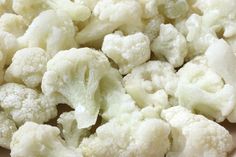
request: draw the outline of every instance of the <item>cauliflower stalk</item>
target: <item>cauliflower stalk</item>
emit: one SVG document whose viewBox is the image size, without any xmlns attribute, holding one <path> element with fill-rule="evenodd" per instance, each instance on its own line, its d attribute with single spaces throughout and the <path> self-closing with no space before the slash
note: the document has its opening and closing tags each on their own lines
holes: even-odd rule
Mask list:
<svg viewBox="0 0 236 157">
<path fill-rule="evenodd" d="M 12 137 L 13 133 L 17 130 L 17 128 L 14 122 L 14 121 L 11 120 L 7 114 L 1 111 L 0 114 L 0 146 L 8 149 L 10 148 L 10 144 Z"/>
<path fill-rule="evenodd" d="M 228 153 L 232 150 L 233 146 L 233 141 L 232 137 L 227 130 L 218 124 L 200 115 L 193 114 L 185 108 L 180 106 L 176 106 L 163 111 L 162 112 L 161 117 L 169 123 L 171 127 L 171 138 L 173 139 L 171 147 L 169 152 L 167 153 L 167 157 L 190 157 L 188 156 L 195 157 L 226 157 Z"/>
<path fill-rule="evenodd" d="M 0 106 L 4 111 L 5 112 L 9 114 L 16 123 L 18 127 L 19 126 L 23 124 L 27 121 L 31 121 L 39 123 L 47 122 L 49 119 L 53 118 L 57 115 L 57 111 L 56 107 L 52 101 L 50 99 L 34 90 L 26 87 L 22 85 L 14 83 L 7 83 L 1 86 L 0 87 Z"/>
<path fill-rule="evenodd" d="M 34 88 L 35 87 L 39 86 L 42 80 L 43 75 L 46 70 L 46 65 L 49 58 L 48 54 L 42 49 L 40 48 L 26 48 L 20 50 L 16 52 L 12 60 L 11 64 L 7 69 L 5 73 L 5 80 L 8 82 L 12 82 L 23 83 L 28 87 Z"/>
<path fill-rule="evenodd" d="M 102 46 L 102 51 L 110 58 L 119 66 L 119 70 L 121 74 L 126 74 L 128 73 L 135 67 L 146 62 L 150 57 L 150 42 L 148 37 L 142 33 L 138 33 L 126 36 L 123 36 L 123 34 L 118 34 L 121 32 L 117 32 L 114 34 L 110 34 L 105 36 Z"/>
<path fill-rule="evenodd" d="M 168 138 L 170 131 L 169 125 L 160 119 L 158 118 L 157 111 L 151 107 L 147 107 L 140 111 L 138 111 L 128 114 L 124 114 L 112 119 L 108 122 L 97 128 L 96 133 L 87 138 L 84 138 L 79 147 L 83 153 L 84 157 L 89 157 L 93 156 L 100 157 L 111 157 L 109 156 L 118 157 L 131 157 L 129 156 L 142 157 L 146 156 L 149 157 L 164 157 L 169 148 L 170 144 Z"/>
<path fill-rule="evenodd" d="M 12 141 L 10 145 L 11 149 L 11 157 L 27 157 L 25 156 L 32 157 L 82 157 L 81 153 L 77 150 L 73 148 L 66 146 L 65 142 L 61 139 L 60 135 L 60 131 L 57 127 L 53 127 L 49 125 L 42 125 L 31 122 L 27 122 L 22 126 L 21 126 L 13 136 Z"/>
</svg>

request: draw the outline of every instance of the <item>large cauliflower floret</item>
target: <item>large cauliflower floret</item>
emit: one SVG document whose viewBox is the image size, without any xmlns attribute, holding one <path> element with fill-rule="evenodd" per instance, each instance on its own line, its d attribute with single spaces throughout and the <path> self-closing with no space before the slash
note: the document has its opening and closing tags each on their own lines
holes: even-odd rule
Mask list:
<svg viewBox="0 0 236 157">
<path fill-rule="evenodd" d="M 63 11 L 68 14 L 71 18 L 72 20 L 77 21 L 84 21 L 89 18 L 91 13 L 89 8 L 79 4 L 73 2 L 69 0 L 24 0 L 13 0 L 13 9 L 17 14 L 21 15 L 25 18 L 30 22 L 31 21 L 43 11 L 50 9 L 58 10 Z"/>
<path fill-rule="evenodd" d="M 171 128 L 171 136 L 173 140 L 170 151 L 167 153 L 167 157 L 222 157 L 226 157 L 228 153 L 232 150 L 233 146 L 233 142 L 232 137 L 227 130 L 218 124 L 200 115 L 195 115 L 186 109 L 180 106 L 176 106 L 163 111 L 161 116 L 170 124 Z"/>
<path fill-rule="evenodd" d="M 225 83 L 232 85 L 234 88 L 235 90 L 236 88 L 236 57 L 231 48 L 222 38 L 221 40 L 219 40 L 210 46 L 206 52 L 206 56 L 208 63 L 209 67 L 214 71 L 220 76 L 224 79 Z M 228 119 L 232 122 L 236 122 L 236 107 L 235 105 L 233 112 L 229 115 Z"/>
<path fill-rule="evenodd" d="M 154 108 L 149 107 L 139 111 L 137 111 L 130 114 L 124 114 L 111 120 L 103 125 L 97 128 L 96 133 L 88 138 L 84 138 L 82 142 L 79 147 L 85 157 L 89 157 L 93 156 L 100 157 L 132 157 L 164 157 L 170 145 L 168 137 L 170 132 L 169 125 L 162 120 L 158 119 L 157 112 Z"/>
<path fill-rule="evenodd" d="M 47 121 L 52 118 L 53 118 L 57 115 L 57 111 L 56 107 L 53 102 L 43 95 L 32 89 L 26 87 L 22 85 L 13 83 L 7 83 L 1 86 L 0 87 L 0 105 L 3 110 L 10 115 L 15 122 L 19 126 L 26 122 L 27 121 L 33 121 L 38 123 L 42 123 Z"/>
<path fill-rule="evenodd" d="M 142 107 L 150 105 L 155 105 L 153 106 L 159 105 L 163 107 L 168 107 L 168 98 L 167 94 L 170 96 L 174 96 L 175 91 L 177 84 L 177 76 L 176 76 L 174 68 L 170 64 L 166 62 L 156 61 L 150 61 L 133 69 L 131 73 L 124 77 L 124 80 L 123 78 L 125 88 L 127 91 L 132 97 L 140 107 Z"/>
<path fill-rule="evenodd" d="M 22 47 L 39 47 L 44 49 L 52 56 L 54 56 L 58 51 L 71 48 L 77 46 L 75 40 L 75 28 L 72 21 L 68 15 L 60 11 L 48 10 L 43 12 L 40 15 L 34 19 L 23 36 L 18 39 Z"/>
<path fill-rule="evenodd" d="M 11 62 L 12 58 L 17 50 L 19 49 L 17 40 L 15 36 L 7 32 L 0 30 L 0 51 L 2 51 L 2 52 L 6 58 L 6 60 L 5 64 L 9 65 Z"/>
<path fill-rule="evenodd" d="M 161 24 L 160 27 L 160 33 L 158 37 L 153 41 L 151 47 L 152 51 L 157 58 L 161 57 L 162 59 L 163 57 L 168 60 L 167 61 L 175 67 L 177 67 L 181 66 L 184 62 L 184 58 L 186 57 L 187 53 L 187 43 L 185 38 L 173 25 L 169 24 Z"/>
<path fill-rule="evenodd" d="M 48 55 L 43 49 L 39 48 L 26 48 L 24 49 L 18 50 L 14 56 L 11 64 L 7 69 L 5 73 L 5 81 L 10 82 L 24 83 L 27 87 L 35 87 L 39 86 L 42 80 L 43 75 L 46 70 L 47 61 L 49 60 L 49 56 Z"/>
<path fill-rule="evenodd" d="M 10 145 L 11 149 L 11 157 L 82 157 L 81 153 L 77 150 L 66 145 L 64 141 L 61 139 L 60 135 L 60 131 L 57 127 L 53 127 L 49 125 L 42 125 L 31 122 L 27 122 L 22 126 L 21 126 L 13 136 L 12 141 Z"/>
<path fill-rule="evenodd" d="M 27 24 L 23 17 L 22 16 L 10 13 L 7 13 L 3 14 L 0 18 L 0 29 L 6 32 L 8 32 L 12 34 L 17 37 L 21 36 L 22 35 L 23 35 L 27 28 Z"/>
<path fill-rule="evenodd" d="M 86 129 L 78 129 L 77 126 L 77 122 L 76 120 L 74 111 L 70 111 L 72 112 L 65 112 L 62 114 L 60 116 L 57 121 L 59 125 L 60 129 L 61 127 L 62 137 L 64 138 L 65 142 L 68 146 L 71 146 L 77 148 L 84 137 L 86 137 L 90 135 L 90 133 L 89 129 L 85 128 Z"/>
<path fill-rule="evenodd" d="M 114 34 L 109 34 L 105 36 L 102 47 L 102 51 L 110 58 L 119 66 L 119 70 L 121 74 L 126 74 L 128 73 L 135 67 L 146 62 L 150 57 L 150 42 L 148 37 L 142 33 L 138 33 L 126 36 L 124 36 L 118 32 Z"/>
<path fill-rule="evenodd" d="M 190 62 L 186 63 L 183 68 L 181 68 L 178 72 L 179 79 L 178 86 L 176 93 L 176 97 L 177 97 L 179 101 L 179 105 L 182 105 L 196 112 L 204 115 L 219 122 L 223 121 L 232 111 L 234 107 L 236 102 L 236 97 L 233 85 L 225 84 L 224 83 L 221 77 L 211 69 L 208 67 L 207 61 L 205 57 L 199 56 Z"/>
<path fill-rule="evenodd" d="M 65 103 L 69 104 L 73 109 L 74 107 L 78 126 L 78 128 L 86 128 L 94 124 L 95 124 L 99 111 L 100 107 L 106 108 L 104 112 L 108 112 L 115 105 L 117 111 L 120 109 L 124 112 L 125 107 L 121 107 L 128 102 L 123 103 L 121 101 L 124 99 L 128 99 L 125 101 L 130 101 L 133 103 L 132 99 L 123 92 L 120 83 L 120 75 L 115 72 L 111 67 L 109 63 L 107 58 L 100 52 L 92 49 L 86 48 L 82 48 L 80 49 L 71 49 L 66 51 L 62 51 L 55 55 L 54 58 L 49 61 L 47 67 L 47 71 L 44 75 L 42 83 L 42 88 L 44 93 L 49 96 L 54 97 L 58 103 Z M 114 101 L 111 101 L 106 95 L 114 98 Z M 116 92 L 119 93 L 117 98 L 113 97 Z M 113 86 L 105 88 L 106 84 Z M 120 115 L 120 111 L 115 113 Z M 107 116 L 109 117 L 113 115 Z"/>
<path fill-rule="evenodd" d="M 15 124 L 8 116 L 8 115 L 3 112 L 0 112 L 0 146 L 8 149 L 10 148 L 10 144 L 12 137 L 13 133 L 17 130 L 17 128 Z"/>
<path fill-rule="evenodd" d="M 116 29 L 118 28 L 127 34 L 129 34 L 137 32 L 142 30 L 143 25 L 141 19 L 142 14 L 142 10 L 141 6 L 139 2 L 135 0 L 123 0 L 119 1 L 115 0 L 100 0 L 96 5 L 93 11 L 93 16 L 90 20 L 86 27 L 81 30 L 77 35 L 77 42 L 81 44 L 84 44 L 89 42 L 98 40 L 102 38 L 107 34 L 111 33 Z"/>
</svg>

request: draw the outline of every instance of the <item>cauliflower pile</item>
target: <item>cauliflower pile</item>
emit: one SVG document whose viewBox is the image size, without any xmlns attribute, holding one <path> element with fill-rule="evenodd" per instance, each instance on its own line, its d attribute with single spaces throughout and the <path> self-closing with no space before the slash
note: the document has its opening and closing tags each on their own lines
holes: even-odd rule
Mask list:
<svg viewBox="0 0 236 157">
<path fill-rule="evenodd" d="M 234 148 L 236 143 L 228 131 L 218 123 L 225 121 L 236 124 L 236 0 L 230 0 L 0 0 L 0 7 L 0 146 L 11 150 L 11 157 L 226 157 Z M 70 109 L 66 111 L 58 111 L 58 104 L 67 105 Z"/>
</svg>

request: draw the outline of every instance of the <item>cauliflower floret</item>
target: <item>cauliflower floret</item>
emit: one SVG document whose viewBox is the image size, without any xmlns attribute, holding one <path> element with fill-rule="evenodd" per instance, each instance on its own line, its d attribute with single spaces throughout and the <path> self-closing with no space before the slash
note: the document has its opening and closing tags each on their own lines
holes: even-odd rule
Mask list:
<svg viewBox="0 0 236 157">
<path fill-rule="evenodd" d="M 76 120 L 74 111 L 70 111 L 72 112 L 65 112 L 62 114 L 60 116 L 57 121 L 59 125 L 60 129 L 61 127 L 62 137 L 64 138 L 65 142 L 68 146 L 76 147 L 77 148 L 84 137 L 86 137 L 90 135 L 90 132 L 88 128 L 84 129 L 78 129 L 77 126 L 77 122 Z"/>
<path fill-rule="evenodd" d="M 17 130 L 17 128 L 15 124 L 12 120 L 8 118 L 7 114 L 3 113 L 5 112 L 0 112 L 0 146 L 8 149 L 10 148 L 10 144 L 12 137 L 13 133 Z"/>
<path fill-rule="evenodd" d="M 135 67 L 146 62 L 150 57 L 150 42 L 148 37 L 142 33 L 138 33 L 126 36 L 123 36 L 123 34 L 119 32 L 114 33 L 116 34 L 109 34 L 105 36 L 104 41 L 102 47 L 102 51 L 110 58 L 119 66 L 119 70 L 121 74 L 126 74 L 128 73 Z"/>
<path fill-rule="evenodd" d="M 117 93 L 109 90 L 115 90 L 119 93 L 118 98 L 123 101 L 122 97 L 127 98 L 125 93 L 121 93 L 120 88 L 114 88 L 120 83 L 119 80 L 120 75 L 115 74 L 110 65 L 107 58 L 100 52 L 92 49 L 86 48 L 82 48 L 80 49 L 72 49 L 65 51 L 58 52 L 47 64 L 47 70 L 43 77 L 42 84 L 42 89 L 45 94 L 55 99 L 59 103 L 66 103 L 75 109 L 75 113 L 77 121 L 78 128 L 86 128 L 92 126 L 96 122 L 100 107 L 103 105 L 104 101 L 110 102 L 109 106 L 105 105 L 107 110 L 111 109 L 115 105 L 117 111 L 120 109 L 124 112 L 125 107 L 121 107 L 127 103 L 117 103 L 117 97 L 113 102 L 109 100 L 101 93 L 112 93 L 108 96 L 115 98 L 113 94 Z M 114 86 L 107 89 L 100 87 L 100 83 L 103 84 L 107 83 Z M 120 111 L 115 113 L 120 115 Z M 102 91 L 103 88 L 106 91 Z M 128 106 L 127 110 L 130 108 Z"/>
<path fill-rule="evenodd" d="M 101 1 L 99 0 L 74 0 L 74 2 L 88 7 L 90 10 L 93 10 L 98 1 Z"/>
<path fill-rule="evenodd" d="M 53 127 L 49 125 L 42 125 L 31 122 L 27 122 L 22 126 L 21 126 L 13 136 L 12 141 L 10 145 L 11 149 L 11 157 L 82 157 L 82 154 L 77 150 L 66 145 L 60 136 L 60 131 L 57 127 Z"/>
<path fill-rule="evenodd" d="M 81 30 L 77 35 L 77 42 L 80 44 L 84 44 L 89 42 L 98 40 L 102 39 L 105 35 L 111 33 L 116 29 L 118 28 L 127 34 L 131 34 L 139 31 L 143 29 L 143 24 L 141 18 L 142 14 L 142 10 L 141 6 L 139 2 L 135 0 L 123 0 L 119 1 L 115 0 L 100 0 L 96 5 L 93 11 L 93 16 L 90 20 L 86 27 Z"/>
<path fill-rule="evenodd" d="M 70 17 L 72 20 L 77 21 L 84 21 L 89 18 L 91 13 L 89 8 L 88 8 L 83 5 L 78 4 L 73 2 L 69 0 L 13 0 L 13 9 L 17 14 L 21 15 L 25 18 L 30 22 L 31 21 L 37 16 L 38 16 L 40 12 L 50 9 L 59 10 L 66 12 Z"/>
<path fill-rule="evenodd" d="M 192 61 L 185 64 L 183 68 L 178 71 L 179 80 L 178 87 L 176 92 L 176 96 L 179 100 L 179 104 L 188 108 L 196 112 L 204 115 L 219 122 L 223 121 L 232 111 L 236 103 L 236 97 L 234 87 L 228 84 L 224 84 L 222 78 L 218 75 L 211 69 L 208 66 L 206 58 L 200 56 L 196 58 Z"/>
<path fill-rule="evenodd" d="M 63 12 L 51 10 L 47 10 L 47 11 L 42 12 L 39 16 L 35 18 L 23 36 L 18 39 L 22 47 L 39 47 L 44 49 L 52 56 L 53 56 L 60 50 L 68 49 L 77 46 L 75 40 L 74 35 L 75 37 L 75 28 L 69 16 Z"/>
<path fill-rule="evenodd" d="M 19 49 L 17 40 L 15 36 L 7 32 L 0 30 L 0 51 L 2 51 L 2 52 L 6 58 L 5 64 L 9 65 L 11 62 L 12 58 L 17 50 Z"/>
<path fill-rule="evenodd" d="M 22 35 L 23 35 L 27 28 L 27 24 L 23 17 L 22 16 L 10 13 L 7 13 L 3 14 L 0 18 L 0 29 L 6 32 L 8 32 L 12 34 L 17 37 L 21 36 Z"/>
<path fill-rule="evenodd" d="M 0 105 L 3 110 L 10 115 L 16 123 L 18 127 L 27 121 L 33 121 L 38 123 L 42 123 L 47 121 L 52 118 L 53 118 L 57 115 L 57 111 L 56 107 L 52 101 L 43 95 L 32 89 L 26 87 L 22 85 L 13 83 L 7 83 L 1 86 L 0 87 Z"/>
<path fill-rule="evenodd" d="M 175 67 L 177 67 L 181 66 L 184 62 L 184 58 L 186 57 L 187 53 L 187 45 L 185 37 L 179 32 L 178 31 L 173 25 L 169 24 L 161 24 L 160 27 L 160 33 L 158 37 L 153 41 L 151 47 L 152 51 L 157 58 L 163 57 L 167 59 L 167 61 Z"/>
<path fill-rule="evenodd" d="M 159 105 L 163 107 L 168 107 L 168 98 L 167 94 L 174 97 L 175 89 L 177 86 L 177 76 L 176 76 L 174 68 L 170 64 L 166 62 L 156 61 L 150 61 L 133 69 L 131 73 L 124 77 L 124 80 L 123 78 L 125 88 L 127 91 L 132 97 L 140 107 L 142 107 L 150 105 L 155 105 L 153 106 Z"/>
<path fill-rule="evenodd" d="M 18 50 L 14 56 L 11 64 L 7 69 L 5 73 L 5 81 L 10 82 L 24 83 L 27 87 L 31 87 L 31 88 L 39 86 L 42 80 L 43 75 L 46 70 L 46 66 L 49 59 L 48 55 L 43 49 L 39 48 L 26 48 L 24 49 Z"/>
<path fill-rule="evenodd" d="M 223 78 L 226 83 L 232 85 L 236 90 L 236 57 L 233 52 L 233 51 L 229 45 L 222 39 L 220 40 L 219 40 L 210 46 L 206 52 L 206 59 L 207 57 L 209 67 L 213 70 L 219 75 Z M 236 107 L 235 105 L 234 110 L 229 116 L 228 119 L 232 122 L 236 122 Z"/>
<path fill-rule="evenodd" d="M 170 132 L 169 125 L 160 119 L 158 119 L 156 115 L 157 113 L 153 108 L 149 107 L 140 111 L 134 112 L 131 114 L 124 114 L 111 120 L 103 125 L 97 128 L 96 133 L 88 138 L 84 138 L 82 142 L 79 147 L 85 157 L 89 157 L 93 156 L 100 157 L 136 157 L 164 157 L 170 145 L 168 137 Z"/>
<path fill-rule="evenodd" d="M 228 152 L 232 150 L 233 146 L 233 142 L 232 137 L 226 129 L 218 124 L 200 115 L 195 115 L 190 112 L 186 109 L 180 106 L 176 106 L 163 111 L 162 116 L 171 126 L 171 135 L 173 140 L 172 145 L 170 150 L 167 154 L 167 157 L 222 157 L 226 157 Z"/>
<path fill-rule="evenodd" d="M 158 15 L 158 7 L 159 3 L 158 0 L 139 0 L 139 1 L 141 4 L 143 12 L 142 15 L 143 18 L 146 19 L 152 18 Z"/>
</svg>

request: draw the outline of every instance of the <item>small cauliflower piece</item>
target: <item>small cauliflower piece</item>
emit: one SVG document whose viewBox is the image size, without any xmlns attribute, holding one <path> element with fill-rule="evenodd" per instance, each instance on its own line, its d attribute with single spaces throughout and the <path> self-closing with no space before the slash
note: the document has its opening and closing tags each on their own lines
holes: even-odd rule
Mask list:
<svg viewBox="0 0 236 157">
<path fill-rule="evenodd" d="M 211 69 L 208 66 L 207 61 L 205 57 L 200 56 L 184 65 L 178 72 L 179 80 L 178 87 L 176 93 L 176 97 L 178 98 L 179 104 L 188 108 L 195 112 L 202 114 L 207 117 L 215 120 L 218 122 L 222 122 L 232 111 L 234 107 L 236 102 L 236 97 L 233 85 L 225 84 L 224 83 L 221 77 Z"/>
<path fill-rule="evenodd" d="M 12 58 L 17 50 L 19 49 L 17 40 L 15 36 L 7 32 L 0 30 L 0 49 L 5 57 L 6 57 L 5 64 L 8 65 L 11 63 Z"/>
<path fill-rule="evenodd" d="M 80 49 L 71 49 L 66 51 L 62 51 L 57 54 L 48 62 L 47 66 L 47 70 L 43 77 L 42 85 L 42 89 L 44 93 L 50 97 L 54 98 L 58 103 L 66 103 L 75 109 L 75 113 L 79 130 L 80 128 L 88 128 L 96 122 L 100 107 L 105 108 L 103 111 L 105 114 L 106 112 L 110 113 L 110 110 L 114 111 L 113 107 L 116 108 L 116 114 L 112 115 L 108 114 L 108 117 L 112 117 L 121 113 L 119 111 L 129 111 L 130 107 L 126 106 L 126 101 L 131 102 L 132 104 L 128 103 L 128 105 L 134 106 L 134 104 L 131 98 L 125 94 L 121 85 L 120 78 L 121 77 L 119 73 L 115 72 L 113 68 L 112 69 L 108 60 L 103 53 L 92 49 L 86 48 L 82 48 Z M 112 86 L 108 88 L 103 87 L 107 84 Z M 108 96 L 115 99 L 112 101 L 108 98 Z M 118 92 L 117 99 L 114 95 Z M 122 101 L 123 99 L 128 99 L 123 102 Z"/>
<path fill-rule="evenodd" d="M 99 0 L 74 0 L 74 2 L 88 7 L 90 10 L 93 10 L 95 6 Z"/>
<path fill-rule="evenodd" d="M 8 117 L 6 113 L 2 112 L 0 112 L 0 146 L 5 148 L 8 149 L 10 148 L 10 144 L 12 137 L 13 133 L 17 130 L 17 128 L 14 122 Z"/>
<path fill-rule="evenodd" d="M 0 18 L 0 29 L 6 32 L 8 32 L 12 34 L 17 37 L 22 36 L 26 30 L 28 26 L 27 25 L 26 21 L 24 19 L 21 15 L 17 15 L 12 13 L 4 13 Z"/>
<path fill-rule="evenodd" d="M 76 120 L 74 111 L 70 111 L 72 112 L 65 112 L 61 114 L 57 121 L 59 125 L 60 129 L 61 127 L 62 136 L 65 141 L 65 143 L 69 146 L 71 146 L 77 148 L 84 137 L 86 137 L 90 135 L 90 132 L 88 128 L 84 129 L 78 129 L 77 126 L 77 122 Z"/>
<path fill-rule="evenodd" d="M 52 101 L 45 96 L 32 89 L 26 87 L 22 85 L 14 83 L 7 83 L 1 86 L 0 87 L 0 106 L 4 111 L 5 112 L 9 114 L 16 123 L 18 127 L 27 121 L 33 121 L 39 123 L 47 122 L 49 119 L 53 118 L 57 115 L 57 111 L 56 107 Z"/>
<path fill-rule="evenodd" d="M 43 49 L 39 48 L 26 48 L 17 51 L 14 56 L 11 64 L 7 69 L 5 73 L 5 81 L 8 82 L 24 83 L 27 87 L 29 87 L 33 88 L 39 86 L 42 80 L 43 75 L 46 70 L 46 66 L 49 59 L 48 55 Z"/>
<path fill-rule="evenodd" d="M 105 36 L 102 46 L 102 51 L 118 65 L 120 73 L 124 75 L 128 73 L 135 67 L 146 62 L 150 57 L 150 42 L 148 37 L 142 33 L 138 33 L 126 36 L 123 36 L 123 34 L 119 32 L 114 33 L 116 34 L 109 34 Z"/>
<path fill-rule="evenodd" d="M 131 73 L 125 76 L 123 80 L 125 88 L 128 94 L 130 94 L 132 97 L 140 107 L 149 106 L 147 105 L 159 106 L 159 105 L 163 107 L 163 108 L 168 107 L 168 95 L 170 96 L 174 96 L 175 90 L 177 86 L 177 82 L 178 80 L 174 70 L 173 66 L 166 62 L 156 61 L 150 61 L 133 69 Z"/>
<path fill-rule="evenodd" d="M 163 58 L 163 57 L 171 64 L 175 67 L 177 67 L 181 66 L 184 62 L 184 58 L 186 57 L 187 53 L 187 43 L 185 38 L 173 25 L 169 24 L 161 24 L 160 27 L 160 32 L 159 36 L 155 39 L 154 40 L 151 45 L 151 49 L 154 54 L 157 58 Z"/>
<path fill-rule="evenodd" d="M 85 44 L 94 41 L 100 40 L 107 34 L 111 33 L 118 28 L 127 34 L 133 34 L 133 33 L 141 31 L 143 28 L 143 24 L 141 18 L 142 14 L 142 10 L 141 5 L 138 1 L 134 0 L 123 0 L 119 1 L 115 0 L 101 0 L 99 1 L 98 1 L 93 10 L 93 14 L 87 25 L 80 31 L 78 33 L 76 37 L 78 43 L 81 44 Z"/>
<path fill-rule="evenodd" d="M 34 19 L 23 36 L 21 36 L 18 40 L 22 47 L 39 47 L 43 49 L 48 52 L 50 56 L 54 56 L 58 51 L 71 48 L 77 46 L 74 36 L 75 36 L 75 28 L 72 21 L 68 15 L 60 11 L 49 10 L 42 12 L 39 16 Z"/>
<path fill-rule="evenodd" d="M 171 128 L 171 137 L 173 140 L 171 147 L 168 153 L 167 152 L 167 157 L 222 157 L 226 157 L 228 153 L 232 150 L 233 146 L 233 141 L 232 137 L 226 129 L 218 124 L 200 115 L 193 114 L 185 108 L 180 106 L 176 106 L 163 111 L 162 112 L 162 117 L 170 124 Z"/>
<path fill-rule="evenodd" d="M 13 9 L 17 14 L 21 15 L 25 18 L 30 22 L 31 21 L 40 14 L 40 12 L 51 9 L 58 10 L 62 11 L 68 14 L 72 20 L 77 21 L 84 21 L 89 18 L 91 13 L 89 8 L 83 5 L 78 4 L 73 2 L 69 0 L 24 0 L 13 0 Z"/>
<path fill-rule="evenodd" d="M 77 150 L 66 145 L 64 141 L 61 139 L 60 135 L 60 131 L 57 127 L 53 127 L 49 125 L 42 125 L 31 122 L 27 122 L 22 126 L 21 126 L 13 136 L 12 141 L 10 145 L 11 149 L 11 157 L 82 157 L 81 153 Z"/>
<path fill-rule="evenodd" d="M 236 90 L 236 57 L 231 48 L 223 39 L 220 39 L 209 47 L 206 52 L 206 59 L 207 57 L 209 67 L 213 70 L 219 75 L 223 78 L 226 83 L 232 85 Z M 236 104 L 233 111 L 228 117 L 228 120 L 231 122 L 236 122 Z"/>
<path fill-rule="evenodd" d="M 79 148 L 80 148 L 84 156 L 85 157 L 89 157 L 93 156 L 100 157 L 146 157 L 164 157 L 169 148 L 170 144 L 168 138 L 170 131 L 169 125 L 160 119 L 158 119 L 157 113 L 154 108 L 148 107 L 142 110 L 134 112 L 130 114 L 124 114 L 112 119 L 108 122 L 97 128 L 96 133 L 87 138 L 84 138 Z"/>
</svg>

